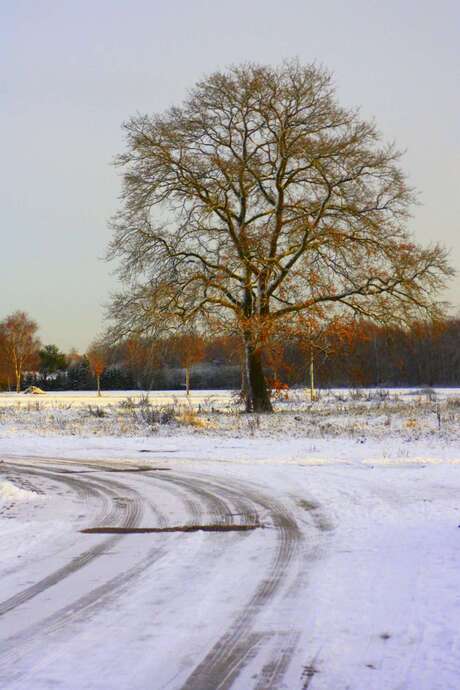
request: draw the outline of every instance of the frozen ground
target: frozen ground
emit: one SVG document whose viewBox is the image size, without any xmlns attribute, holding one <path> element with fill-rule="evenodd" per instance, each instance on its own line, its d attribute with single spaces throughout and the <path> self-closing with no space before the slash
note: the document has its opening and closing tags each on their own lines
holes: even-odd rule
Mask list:
<svg viewBox="0 0 460 690">
<path fill-rule="evenodd" d="M 254 421 L 236 413 L 231 399 L 209 401 L 212 391 L 195 401 L 201 412 L 185 415 L 182 409 L 161 421 L 136 401 L 126 407 L 107 395 L 103 417 L 87 410 L 88 400 L 61 407 L 62 399 L 30 400 L 21 411 L 9 399 L 0 418 L 0 534 L 1 564 L 0 689 L 5 690 L 159 690 L 163 689 L 212 690 L 231 688 L 239 690 L 455 690 L 460 687 L 460 492 L 459 391 L 393 392 L 386 398 L 369 391 L 361 396 L 341 391 L 325 395 L 311 410 L 305 396 L 279 405 L 279 414 Z M 136 527 L 255 525 L 256 529 L 247 532 L 125 533 Z M 79 532 L 88 527 L 122 528 L 123 532 L 88 534 Z M 125 414 L 125 432 L 119 425 Z"/>
<path fill-rule="evenodd" d="M 188 397 L 181 391 L 156 391 L 152 392 L 126 391 L 108 392 L 99 397 L 90 392 L 52 393 L 36 396 L 22 394 L 0 393 L 0 437 L 28 434 L 47 436 L 101 436 L 120 437 L 196 435 L 223 438 L 247 437 L 256 438 L 285 438 L 314 439 L 349 438 L 361 441 L 380 440 L 388 450 L 389 438 L 404 442 L 422 440 L 424 444 L 451 445 L 453 440 L 460 440 L 460 389 L 373 389 L 320 391 L 318 401 L 311 403 L 309 392 L 303 389 L 290 391 L 289 398 L 275 401 L 276 415 L 244 415 L 238 396 L 230 391 L 195 391 Z"/>
</svg>

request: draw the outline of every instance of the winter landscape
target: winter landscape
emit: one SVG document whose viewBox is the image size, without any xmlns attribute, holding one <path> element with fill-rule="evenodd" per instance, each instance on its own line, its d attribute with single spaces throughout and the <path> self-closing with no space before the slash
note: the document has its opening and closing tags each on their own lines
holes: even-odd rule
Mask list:
<svg viewBox="0 0 460 690">
<path fill-rule="evenodd" d="M 0 2 L 2 164 L 0 168 L 2 247 L 0 289 L 0 690 L 460 690 L 460 236 L 458 219 L 459 99 L 458 84 L 460 5 L 452 0 L 435 3 L 295 0 L 254 2 L 66 0 Z"/>
<path fill-rule="evenodd" d="M 230 393 L 207 391 L 187 397 L 177 392 L 95 394 L 1 395 L 0 414 L 2 554 L 9 553 L 2 570 L 0 686 L 20 690 L 54 688 L 266 688 L 415 688 L 422 690 L 456 688 L 460 671 L 458 654 L 460 502 L 460 389 L 322 391 L 313 411 L 308 392 L 296 390 L 291 400 L 280 402 L 275 417 L 241 415 Z M 134 530 L 201 526 L 217 531 L 139 533 Z M 251 527 L 244 531 L 218 531 L 223 525 Z M 87 528 L 102 528 L 102 533 L 83 533 Z"/>
</svg>

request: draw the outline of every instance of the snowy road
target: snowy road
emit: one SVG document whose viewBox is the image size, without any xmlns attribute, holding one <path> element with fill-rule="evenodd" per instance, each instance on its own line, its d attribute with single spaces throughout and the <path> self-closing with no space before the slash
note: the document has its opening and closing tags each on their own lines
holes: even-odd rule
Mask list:
<svg viewBox="0 0 460 690">
<path fill-rule="evenodd" d="M 155 690 L 183 688 L 189 690 L 282 690 L 451 690 L 460 687 L 460 631 L 459 483 L 456 467 L 283 466 L 247 467 L 230 463 L 166 462 L 137 463 L 127 460 L 74 460 L 62 458 L 4 457 L 0 476 L 10 493 L 0 509 L 2 563 L 0 605 L 0 689 L 5 690 L 103 690 Z M 259 525 L 252 531 L 130 533 L 129 529 L 195 525 Z M 119 528 L 119 533 L 81 533 L 91 527 Z"/>
<path fill-rule="evenodd" d="M 292 597 L 299 586 L 299 546 L 302 536 L 295 520 L 280 503 L 254 488 L 244 487 L 241 482 L 195 474 L 148 470 L 97 463 L 96 465 L 51 460 L 10 461 L 5 469 L 18 482 L 38 492 L 59 494 L 74 504 L 76 510 L 58 552 L 52 547 L 58 535 L 50 533 L 51 544 L 40 547 L 46 558 L 23 554 L 27 560 L 3 576 L 0 609 L 3 633 L 8 632 L 2 644 L 0 660 L 1 687 L 28 688 L 51 687 L 60 682 L 66 688 L 113 687 L 181 687 L 201 690 L 232 687 L 241 670 L 258 656 L 263 660 L 259 687 L 277 687 L 299 637 L 288 628 L 276 632 L 253 629 L 256 618 L 267 608 L 272 614 L 288 594 Z M 264 552 L 260 552 L 261 539 L 253 534 L 224 532 L 197 534 L 119 534 L 109 537 L 81 534 L 78 529 L 90 525 L 130 528 L 142 525 L 160 527 L 168 524 L 255 524 L 259 519 L 264 523 Z M 92 659 L 110 654 L 129 656 L 129 667 L 124 686 L 115 663 L 113 675 L 95 679 Z M 223 605 L 215 599 L 224 591 L 226 615 L 213 615 L 199 639 L 182 640 L 187 628 L 200 613 Z M 134 599 L 138 601 L 140 619 L 144 618 L 143 608 L 149 604 L 149 616 L 138 626 L 128 626 L 132 639 L 108 640 L 124 619 L 138 615 L 132 608 Z M 89 679 L 84 668 L 59 682 L 58 669 L 88 655 Z M 72 640 L 72 660 L 61 653 L 66 640 Z M 85 646 L 89 636 L 99 649 L 88 651 Z M 146 597 L 166 596 L 152 605 Z M 237 572 L 247 582 L 235 582 L 232 576 Z M 132 645 L 138 647 L 139 661 L 133 655 Z M 17 582 L 32 581 L 17 591 Z M 147 676 L 157 679 L 146 685 Z M 252 573 L 241 573 L 250 565 Z M 217 578 L 216 590 L 209 586 Z"/>
</svg>

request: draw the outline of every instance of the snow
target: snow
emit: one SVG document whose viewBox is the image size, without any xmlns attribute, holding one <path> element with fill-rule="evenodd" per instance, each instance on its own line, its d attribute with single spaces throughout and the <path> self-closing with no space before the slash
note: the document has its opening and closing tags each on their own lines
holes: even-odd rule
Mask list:
<svg viewBox="0 0 460 690">
<path fill-rule="evenodd" d="M 117 427 L 118 401 L 107 395 L 108 418 L 79 417 L 71 437 L 60 424 L 49 428 L 37 427 L 36 409 L 27 408 L 0 416 L 0 531 L 1 573 L 0 687 L 5 690 L 103 690 L 187 689 L 286 690 L 454 690 L 460 686 L 460 587 L 460 491 L 459 390 L 435 392 L 443 415 L 441 430 L 430 402 L 420 392 L 403 392 L 382 415 L 377 401 L 343 402 L 346 411 L 337 413 L 338 398 L 322 399 L 321 415 L 340 423 L 340 433 L 307 423 L 308 411 L 299 403 L 251 426 L 243 415 L 211 415 L 215 428 L 170 424 L 153 431 L 142 427 L 124 434 L 102 433 Z M 256 513 L 264 528 L 245 533 L 83 535 L 79 530 L 96 525 L 158 526 L 254 520 Z M 87 400 L 72 393 L 72 408 L 61 409 L 46 396 L 47 414 L 72 416 L 76 399 Z M 208 392 L 200 397 L 202 405 L 214 392 Z"/>
<path fill-rule="evenodd" d="M 33 500 L 37 498 L 37 493 L 23 490 L 14 484 L 8 481 L 0 481 L 0 507 L 3 504 L 10 503 L 13 501 L 28 501 Z"/>
<path fill-rule="evenodd" d="M 0 392 L 0 406 L 5 407 L 11 405 L 23 407 L 39 404 L 43 406 L 66 406 L 71 405 L 82 406 L 90 404 L 97 404 L 103 406 L 117 403 L 128 398 L 136 402 L 148 396 L 152 403 L 157 405 L 182 404 L 191 404 L 195 406 L 212 403 L 216 406 L 222 406 L 234 403 L 236 391 L 228 390 L 192 390 L 188 397 L 184 390 L 125 390 L 103 391 L 99 397 L 96 391 L 52 391 L 44 392 L 44 396 L 36 400 L 23 392 L 18 394 L 14 392 Z M 353 389 L 331 388 L 318 391 L 320 399 L 327 399 L 331 397 L 362 400 L 368 397 L 375 400 L 398 395 L 404 397 L 419 398 L 434 397 L 443 400 L 450 398 L 459 398 L 460 390 L 454 387 L 448 388 L 436 388 L 422 387 L 412 388 L 402 387 L 394 388 L 390 387 L 378 388 L 365 388 Z M 290 399 L 295 402 L 304 402 L 310 399 L 309 389 L 292 389 L 289 393 Z"/>
</svg>

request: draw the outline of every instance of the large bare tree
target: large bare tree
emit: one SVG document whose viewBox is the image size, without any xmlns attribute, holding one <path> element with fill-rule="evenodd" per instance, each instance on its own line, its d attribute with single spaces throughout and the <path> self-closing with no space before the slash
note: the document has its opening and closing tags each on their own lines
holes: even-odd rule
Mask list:
<svg viewBox="0 0 460 690">
<path fill-rule="evenodd" d="M 114 233 L 108 258 L 117 258 L 124 291 L 114 297 L 111 313 L 121 334 L 152 331 L 166 323 L 201 322 L 221 330 L 237 326 L 244 340 L 248 383 L 247 410 L 267 411 L 272 408 L 263 369 L 263 351 L 272 334 L 291 327 L 298 317 L 321 319 L 347 310 L 374 320 L 399 322 L 434 314 L 440 309 L 434 297 L 451 273 L 444 250 L 436 245 L 425 248 L 415 245 L 405 226 L 414 198 L 399 164 L 400 154 L 392 145 L 384 145 L 373 123 L 362 120 L 358 113 L 338 106 L 330 74 L 316 66 L 287 62 L 276 68 L 248 64 L 213 74 L 196 85 L 183 104 L 158 115 L 137 115 L 124 124 L 128 149 L 115 160 L 125 174 L 121 209 L 112 222 Z"/>
</svg>

